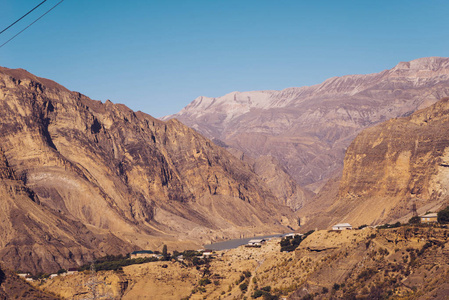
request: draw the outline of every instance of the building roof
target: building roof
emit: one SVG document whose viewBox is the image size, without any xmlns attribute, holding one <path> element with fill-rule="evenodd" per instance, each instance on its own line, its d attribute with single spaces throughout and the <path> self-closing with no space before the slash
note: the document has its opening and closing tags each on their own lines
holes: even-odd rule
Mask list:
<svg viewBox="0 0 449 300">
<path fill-rule="evenodd" d="M 439 215 L 436 213 L 430 213 L 428 214 L 419 216 L 421 217 L 419 218 L 425 218 L 423 217 L 427 218 L 431 218 L 435 217 L 435 218 Z"/>
<path fill-rule="evenodd" d="M 348 223 L 340 223 L 333 226 L 334 227 L 351 227 L 353 226 Z"/>
<path fill-rule="evenodd" d="M 253 243 L 260 243 L 265 242 L 265 239 L 253 239 L 251 240 L 250 241 L 249 239 L 248 244 Z"/>
</svg>

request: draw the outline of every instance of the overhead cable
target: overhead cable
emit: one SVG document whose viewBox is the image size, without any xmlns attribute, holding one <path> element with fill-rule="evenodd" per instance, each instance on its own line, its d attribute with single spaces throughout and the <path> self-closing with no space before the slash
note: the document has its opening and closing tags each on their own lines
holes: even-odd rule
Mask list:
<svg viewBox="0 0 449 300">
<path fill-rule="evenodd" d="M 40 6 L 45 2 L 48 0 L 45 0 L 43 1 L 39 4 L 29 11 L 24 15 L 20 18 L 4 29 L 0 32 L 0 34 L 1 34 L 13 26 L 25 17 L 36 9 Z"/>
<path fill-rule="evenodd" d="M 46 15 L 60 4 L 65 0 L 62 0 L 59 2 L 47 11 L 34 21 L 31 23 L 26 27 L 1 45 L 0 44 L 0 48 L 1 48 L 12 40 L 23 32 Z"/>
</svg>

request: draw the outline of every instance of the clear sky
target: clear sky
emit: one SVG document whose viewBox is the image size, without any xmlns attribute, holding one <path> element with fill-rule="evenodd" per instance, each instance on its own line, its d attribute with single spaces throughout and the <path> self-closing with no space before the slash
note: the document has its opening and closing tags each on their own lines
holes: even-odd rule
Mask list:
<svg viewBox="0 0 449 300">
<path fill-rule="evenodd" d="M 364 74 L 377 72 L 393 67 L 399 62 L 429 56 L 449 56 L 449 0 L 379 0 L 375 1 L 361 0 L 250 0 L 166 1 L 65 0 L 62 4 L 12 41 L 0 49 L 0 66 L 12 68 L 23 68 L 38 76 L 48 78 L 97 100 L 110 100 L 159 117 L 177 112 L 198 96 L 218 97 L 233 91 L 267 90 L 317 84 L 330 77 L 351 74 Z M 20 17 L 43 0 L 0 0 L 0 31 Z M 12 28 L 0 35 L 0 45 L 26 26 L 61 0 L 49 0 Z"/>
</svg>

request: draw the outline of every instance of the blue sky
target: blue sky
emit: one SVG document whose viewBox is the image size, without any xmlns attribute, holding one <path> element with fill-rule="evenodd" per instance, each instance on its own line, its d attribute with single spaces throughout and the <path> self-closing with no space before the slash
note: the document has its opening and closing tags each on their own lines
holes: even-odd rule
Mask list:
<svg viewBox="0 0 449 300">
<path fill-rule="evenodd" d="M 218 97 L 233 91 L 267 90 L 317 84 L 330 77 L 351 74 L 368 74 L 388 69 L 400 62 L 428 56 L 448 56 L 449 46 L 449 0 L 401 1 L 330 0 L 326 1 L 284 0 L 275 1 L 255 0 L 163 1 L 65 0 L 61 5 L 12 41 L 0 49 L 0 66 L 12 68 L 23 68 L 39 76 L 54 80 L 72 90 L 80 92 L 96 100 L 111 100 L 158 117 L 177 112 L 198 96 Z M 0 0 L 0 31 L 43 0 Z M 48 1 L 11 29 L 0 35 L 0 45 L 59 1 Z"/>
</svg>

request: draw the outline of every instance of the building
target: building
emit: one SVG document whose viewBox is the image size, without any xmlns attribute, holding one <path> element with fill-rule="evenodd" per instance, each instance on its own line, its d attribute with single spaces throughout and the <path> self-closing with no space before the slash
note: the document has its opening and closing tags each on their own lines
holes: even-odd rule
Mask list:
<svg viewBox="0 0 449 300">
<path fill-rule="evenodd" d="M 295 233 L 290 233 L 283 235 L 284 239 L 286 237 L 290 237 L 294 238 L 296 236 L 302 236 L 305 234 Z"/>
<path fill-rule="evenodd" d="M 438 222 L 438 218 L 437 213 L 430 213 L 428 214 L 419 216 L 421 221 L 421 223 L 427 223 Z"/>
<path fill-rule="evenodd" d="M 62 273 L 64 274 L 67 275 L 72 275 L 78 273 L 78 269 L 76 268 L 69 268 L 66 273 Z"/>
<path fill-rule="evenodd" d="M 260 246 L 266 242 L 266 240 L 264 239 L 253 239 L 248 241 L 247 245 L 244 246 L 249 247 L 262 247 Z"/>
<path fill-rule="evenodd" d="M 131 259 L 140 258 L 154 257 L 158 257 L 158 255 L 153 253 L 153 251 L 147 250 L 141 250 L 139 251 L 135 251 L 129 254 Z"/>
<path fill-rule="evenodd" d="M 352 226 L 348 223 L 341 223 L 334 225 L 332 228 L 332 230 L 351 230 L 352 228 Z"/>
</svg>

